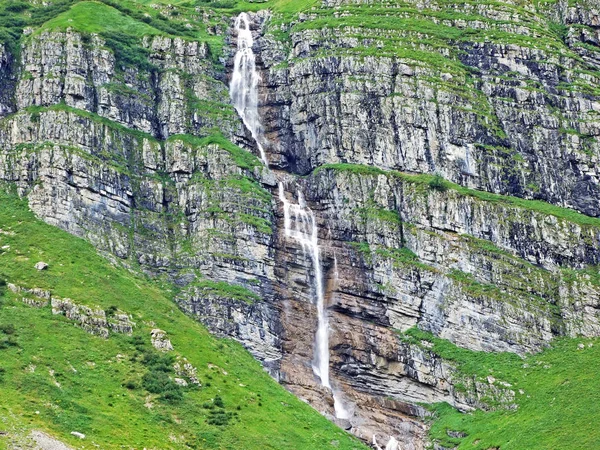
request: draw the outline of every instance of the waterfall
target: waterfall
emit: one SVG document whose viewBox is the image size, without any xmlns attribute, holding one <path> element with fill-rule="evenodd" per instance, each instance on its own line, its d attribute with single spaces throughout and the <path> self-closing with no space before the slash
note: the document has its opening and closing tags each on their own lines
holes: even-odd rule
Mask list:
<svg viewBox="0 0 600 450">
<path fill-rule="evenodd" d="M 250 27 L 250 21 L 247 13 L 242 13 L 235 19 L 235 27 L 237 31 L 237 51 L 234 60 L 234 67 L 230 87 L 230 95 L 234 106 L 246 127 L 250 130 L 251 134 L 259 149 L 261 159 L 268 168 L 268 162 L 263 145 L 263 132 L 258 111 L 258 84 L 261 80 L 260 76 L 256 70 L 256 58 L 252 48 L 254 43 Z"/>
<path fill-rule="evenodd" d="M 298 192 L 298 203 L 294 204 L 287 200 L 282 183 L 279 183 L 279 198 L 283 205 L 284 217 L 285 236 L 294 239 L 300 243 L 305 253 L 309 253 L 313 263 L 314 273 L 315 302 L 317 307 L 318 319 L 318 324 L 315 342 L 315 352 L 313 364 L 313 371 L 320 379 L 323 386 L 331 388 L 329 377 L 329 359 L 328 336 L 329 328 L 328 319 L 325 309 L 325 304 L 322 268 L 320 256 L 320 249 L 318 243 L 318 230 L 313 212 L 307 207 L 301 192 Z"/>
<path fill-rule="evenodd" d="M 292 203 L 286 198 L 283 183 L 279 182 L 279 199 L 283 205 L 285 236 L 294 239 L 300 243 L 305 253 L 309 253 L 314 267 L 314 279 L 315 301 L 317 309 L 318 323 L 315 339 L 315 348 L 312 368 L 314 373 L 320 380 L 322 385 L 332 390 L 336 418 L 343 419 L 348 419 L 352 416 L 345 406 L 338 392 L 331 386 L 329 374 L 329 321 L 325 305 L 325 296 L 323 282 L 323 273 L 320 255 L 320 248 L 318 242 L 318 229 L 314 213 L 307 206 L 302 193 L 298 192 L 298 204 Z M 337 260 L 335 269 L 337 272 Z"/>
<path fill-rule="evenodd" d="M 466 145 L 465 148 L 465 152 L 464 165 L 463 172 L 468 175 L 472 175 L 471 176 L 475 175 L 475 171 L 473 167 L 473 163 L 471 155 L 471 145 Z"/>
<path fill-rule="evenodd" d="M 336 418 L 348 419 L 352 416 L 347 410 L 338 392 L 331 387 L 329 372 L 329 322 L 325 305 L 325 298 L 321 260 L 318 239 L 318 229 L 314 213 L 308 208 L 301 192 L 297 194 L 297 204 L 286 199 L 283 183 L 279 182 L 279 198 L 283 206 L 285 236 L 300 243 L 305 254 L 309 252 L 314 268 L 314 281 L 315 301 L 318 317 L 318 324 L 315 339 L 315 348 L 312 368 L 314 373 L 320 380 L 322 385 L 332 391 Z M 237 51 L 234 61 L 234 69 L 230 86 L 230 94 L 235 108 L 252 135 L 260 151 L 262 161 L 268 168 L 268 163 L 263 144 L 265 140 L 258 110 L 258 85 L 260 77 L 256 70 L 255 55 L 252 49 L 254 43 L 250 27 L 250 21 L 247 13 L 242 13 L 235 19 L 235 27 L 237 31 Z"/>
</svg>

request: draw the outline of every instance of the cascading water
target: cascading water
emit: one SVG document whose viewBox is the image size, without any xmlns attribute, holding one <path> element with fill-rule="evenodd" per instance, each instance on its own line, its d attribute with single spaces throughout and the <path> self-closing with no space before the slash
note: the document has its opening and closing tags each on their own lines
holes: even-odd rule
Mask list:
<svg viewBox="0 0 600 450">
<path fill-rule="evenodd" d="M 350 419 L 350 414 L 346 409 L 338 393 L 331 386 L 329 375 L 329 322 L 325 305 L 325 299 L 320 251 L 318 243 L 318 230 L 314 214 L 311 209 L 307 207 L 302 193 L 298 191 L 298 204 L 293 204 L 286 198 L 283 184 L 279 182 L 279 198 L 283 205 L 285 236 L 294 239 L 300 243 L 305 253 L 308 251 L 312 259 L 314 270 L 314 285 L 318 318 L 318 323 L 315 341 L 314 361 L 312 367 L 314 372 L 320 379 L 322 385 L 332 390 L 336 417 L 340 419 Z"/>
<path fill-rule="evenodd" d="M 474 170 L 472 166 L 472 162 L 471 151 L 469 144 L 465 148 L 464 168 L 463 171 L 468 175 L 474 175 Z"/>
<path fill-rule="evenodd" d="M 349 419 L 351 415 L 346 409 L 338 393 L 331 386 L 329 374 L 329 323 L 325 303 L 325 298 L 321 260 L 318 242 L 318 229 L 314 214 L 306 204 L 302 193 L 298 191 L 298 204 L 292 203 L 286 199 L 283 183 L 279 181 L 279 198 L 283 205 L 284 217 L 285 236 L 294 239 L 300 243 L 305 253 L 309 252 L 313 263 L 314 271 L 314 280 L 315 300 L 318 316 L 318 324 L 315 341 L 315 348 L 313 366 L 313 371 L 320 379 L 322 385 L 332 390 L 336 417 L 342 419 Z M 230 86 L 230 94 L 234 105 L 244 123 L 251 133 L 260 151 L 262 161 L 268 168 L 268 162 L 263 145 L 264 141 L 263 130 L 258 111 L 258 85 L 260 77 L 256 70 L 256 59 L 252 48 L 254 43 L 250 27 L 250 19 L 246 13 L 242 13 L 236 18 L 235 25 L 238 34 L 237 51 L 234 61 L 234 69 Z"/>
<path fill-rule="evenodd" d="M 234 68 L 230 85 L 230 95 L 235 108 L 242 119 L 244 124 L 250 131 L 259 149 L 261 158 L 264 164 L 268 167 L 268 161 L 264 150 L 263 143 L 262 127 L 258 111 L 258 84 L 261 78 L 256 69 L 256 58 L 252 48 L 254 44 L 253 37 L 250 28 L 250 21 L 247 13 L 242 13 L 236 18 L 235 25 L 238 34 L 237 43 L 237 51 L 234 60 Z"/>
</svg>

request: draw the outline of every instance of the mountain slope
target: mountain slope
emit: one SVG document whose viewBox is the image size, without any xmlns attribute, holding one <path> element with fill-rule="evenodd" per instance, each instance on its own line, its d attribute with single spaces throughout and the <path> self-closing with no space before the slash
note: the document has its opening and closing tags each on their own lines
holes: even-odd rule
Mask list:
<svg viewBox="0 0 600 450">
<path fill-rule="evenodd" d="M 4 285 L 0 309 L 1 427 L 0 447 L 7 448 L 28 435 L 28 430 L 41 429 L 78 448 L 143 448 L 232 448 L 263 449 L 364 448 L 358 442 L 277 385 L 238 343 L 214 338 L 201 326 L 181 313 L 172 302 L 173 288 L 141 277 L 121 266 L 112 265 L 85 242 L 34 218 L 24 202 L 2 192 L 0 204 L 0 276 L 3 281 L 28 289 L 36 288 L 51 292 L 52 298 L 70 298 L 76 304 L 115 313 L 116 309 L 130 315 L 135 324 L 132 336 L 111 331 L 107 339 L 90 334 L 62 315 L 54 315 L 47 300 L 27 292 L 14 293 Z M 176 361 L 165 362 L 165 366 L 150 360 L 159 357 L 184 357 L 195 367 L 202 386 L 179 388 L 183 398 L 161 399 L 172 385 L 152 395 L 143 376 L 164 370 L 172 379 L 177 377 L 170 366 Z M 157 328 L 166 332 L 175 350 L 163 353 L 152 349 L 150 331 Z M 47 304 L 37 308 L 23 303 L 23 297 Z M 33 267 L 40 259 L 49 264 L 48 270 L 39 271 Z M 73 431 L 86 434 L 85 441 L 69 435 Z"/>
</svg>

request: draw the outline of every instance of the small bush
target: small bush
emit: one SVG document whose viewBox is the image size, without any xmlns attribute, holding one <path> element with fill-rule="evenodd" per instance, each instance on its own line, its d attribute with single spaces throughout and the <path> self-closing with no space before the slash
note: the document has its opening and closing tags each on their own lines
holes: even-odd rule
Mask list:
<svg viewBox="0 0 600 450">
<path fill-rule="evenodd" d="M 177 401 L 182 399 L 183 395 L 181 387 L 174 382 L 165 372 L 159 371 L 150 371 L 143 376 L 142 381 L 142 385 L 148 392 L 161 395 L 161 399 L 168 401 Z"/>
<path fill-rule="evenodd" d="M 168 373 L 173 372 L 174 357 L 170 355 L 162 355 L 154 351 L 148 350 L 143 353 L 142 363 L 150 369 L 150 371 Z"/>
<path fill-rule="evenodd" d="M 126 389 L 133 390 L 137 389 L 138 387 L 138 386 L 136 382 L 132 380 L 127 380 L 123 385 Z"/>
<path fill-rule="evenodd" d="M 217 395 L 214 400 L 214 405 L 219 408 L 223 408 L 225 407 L 222 399 L 219 395 Z"/>
<path fill-rule="evenodd" d="M 443 192 L 445 192 L 448 188 L 446 180 L 439 174 L 435 174 L 433 178 L 429 181 L 429 188 L 435 190 Z"/>
<path fill-rule="evenodd" d="M 183 399 L 183 394 L 179 386 L 175 384 L 176 388 L 178 389 L 171 389 L 166 391 L 162 394 L 161 399 L 167 402 L 175 402 L 179 401 Z"/>
<path fill-rule="evenodd" d="M 0 340 L 0 349 L 5 349 L 18 346 L 18 344 L 16 340 L 13 336 L 9 336 L 9 337 L 2 340 Z"/>
<path fill-rule="evenodd" d="M 5 11 L 15 13 L 19 13 L 24 11 L 30 8 L 32 6 L 28 4 L 23 2 L 11 2 L 13 3 L 8 3 L 5 7 Z"/>
<path fill-rule="evenodd" d="M 100 33 L 105 42 L 106 46 L 112 50 L 117 63 L 123 67 L 134 67 L 142 71 L 151 71 L 157 68 L 148 61 L 150 51 L 142 47 L 138 39 L 125 33 L 113 31 L 110 33 Z"/>
<path fill-rule="evenodd" d="M 226 426 L 234 419 L 239 415 L 235 412 L 227 412 L 223 410 L 219 409 L 217 410 L 211 410 L 207 419 L 207 423 L 211 425 L 222 426 Z"/>
<path fill-rule="evenodd" d="M 0 332 L 1 332 L 6 335 L 14 335 L 16 332 L 16 330 L 13 324 L 3 324 L 1 325 L 0 326 Z"/>
</svg>

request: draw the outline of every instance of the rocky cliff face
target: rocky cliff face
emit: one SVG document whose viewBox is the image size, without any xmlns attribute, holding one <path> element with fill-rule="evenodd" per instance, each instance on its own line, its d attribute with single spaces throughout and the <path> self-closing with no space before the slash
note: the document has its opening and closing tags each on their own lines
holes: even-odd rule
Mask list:
<svg viewBox="0 0 600 450">
<path fill-rule="evenodd" d="M 466 375 L 430 350 L 430 341 L 410 339 L 414 327 L 470 350 L 522 354 L 538 351 L 557 336 L 600 336 L 600 284 L 595 267 L 600 261 L 599 143 L 600 11 L 589 3 L 541 2 L 535 6 L 506 1 L 500 3 L 456 4 L 452 15 L 439 2 L 326 1 L 292 20 L 276 12 L 250 16 L 262 82 L 258 88 L 270 170 L 255 157 L 257 146 L 230 104 L 227 87 L 237 35 L 229 28 L 222 66 L 215 62 L 206 43 L 156 36 L 139 40 L 149 65 L 139 68 L 122 63 L 100 37 L 70 30 L 35 33 L 23 41 L 19 59 L 3 46 L 0 53 L 0 156 L 0 179 L 14 184 L 40 218 L 87 239 L 113 259 L 175 283 L 177 304 L 217 333 L 240 340 L 278 380 L 329 417 L 335 415 L 330 389 L 322 387 L 312 368 L 317 324 L 314 287 L 315 266 L 304 247 L 286 236 L 276 184 L 279 179 L 290 198 L 302 191 L 316 218 L 329 322 L 332 383 L 354 415 L 338 422 L 367 441 L 397 439 L 405 449 L 425 448 L 428 411 L 417 404 L 447 402 L 462 410 L 514 407 L 514 391 L 501 381 Z"/>
<path fill-rule="evenodd" d="M 434 2 L 405 2 L 406 14 L 397 13 L 395 2 L 375 6 L 367 1 L 328 3 L 333 9 L 306 14 L 290 29 L 291 49 L 282 48 L 279 42 L 266 39 L 261 42 L 267 70 L 265 100 L 273 116 L 271 133 L 277 155 L 273 162 L 303 175 L 322 164 L 341 162 L 365 164 L 411 172 L 439 172 L 452 181 L 491 192 L 537 199 L 576 209 L 594 217 L 600 214 L 597 185 L 598 121 L 597 82 L 594 43 L 598 35 L 598 9 L 590 4 L 569 7 L 564 3 L 548 6 L 563 22 L 554 24 L 564 35 L 564 44 L 547 28 L 551 20 L 533 7 L 518 3 L 441 6 Z M 472 29 L 468 36 L 461 36 L 458 29 Z M 453 9 L 455 18 L 443 13 L 445 8 Z M 406 25 L 403 29 L 394 22 L 400 20 Z M 422 24 L 428 20 L 435 31 Z M 361 21 L 362 25 L 345 25 Z"/>
<path fill-rule="evenodd" d="M 278 361 L 278 319 L 270 306 L 250 305 L 260 292 L 262 298 L 273 297 L 271 283 L 274 262 L 272 244 L 273 205 L 269 192 L 259 184 L 264 170 L 257 159 L 214 132 L 215 127 L 225 134 L 242 130 L 241 122 L 233 115 L 224 84 L 211 77 L 205 45 L 175 39 L 157 38 L 143 42 L 150 50 L 150 71 L 120 67 L 111 53 L 96 36 L 84 43 L 81 34 L 70 31 L 63 33 L 47 33 L 31 38 L 22 50 L 22 62 L 15 94 L 17 112 L 2 119 L 0 170 L 2 179 L 16 184 L 20 192 L 29 198 L 31 208 L 48 222 L 89 240 L 102 250 L 155 275 L 165 273 L 183 287 L 197 282 L 198 286 L 185 290 L 181 297 L 186 309 L 196 310 L 197 292 L 209 296 L 220 309 L 230 300 L 232 310 L 222 315 L 223 320 L 237 308 L 251 316 L 242 334 L 255 335 L 256 355 L 265 360 Z M 246 286 L 236 291 L 229 283 Z"/>
</svg>

